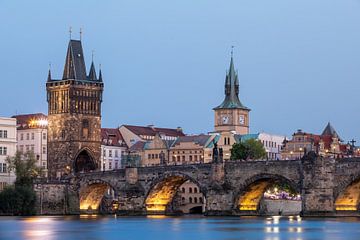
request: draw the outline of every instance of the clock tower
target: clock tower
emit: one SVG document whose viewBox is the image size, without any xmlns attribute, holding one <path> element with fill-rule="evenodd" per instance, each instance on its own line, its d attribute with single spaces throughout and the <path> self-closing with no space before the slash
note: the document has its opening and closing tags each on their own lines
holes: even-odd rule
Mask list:
<svg viewBox="0 0 360 240">
<path fill-rule="evenodd" d="M 246 107 L 240 102 L 239 95 L 239 84 L 238 75 L 235 71 L 233 60 L 233 56 L 231 56 L 230 66 L 229 70 L 226 75 L 225 82 L 225 98 L 221 104 L 213 109 L 215 112 L 215 132 L 225 132 L 234 131 L 238 134 L 249 134 L 249 115 L 250 109 Z"/>
</svg>

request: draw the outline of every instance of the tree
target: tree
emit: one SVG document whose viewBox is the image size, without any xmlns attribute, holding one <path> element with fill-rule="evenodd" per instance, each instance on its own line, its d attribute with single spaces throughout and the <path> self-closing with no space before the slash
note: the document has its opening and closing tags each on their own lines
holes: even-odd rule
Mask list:
<svg viewBox="0 0 360 240">
<path fill-rule="evenodd" d="M 17 152 L 14 157 L 8 157 L 7 160 L 9 174 L 11 171 L 15 171 L 16 177 L 15 185 L 7 187 L 0 193 L 0 213 L 7 215 L 30 215 L 35 214 L 35 209 L 36 195 L 32 185 L 34 179 L 41 174 L 41 170 L 35 165 L 36 161 L 33 153 L 29 152 L 25 153 Z"/>
<path fill-rule="evenodd" d="M 266 152 L 261 142 L 255 139 L 249 139 L 242 142 L 236 143 L 232 146 L 231 153 L 231 159 L 234 160 L 252 160 L 261 159 L 266 157 Z"/>
</svg>

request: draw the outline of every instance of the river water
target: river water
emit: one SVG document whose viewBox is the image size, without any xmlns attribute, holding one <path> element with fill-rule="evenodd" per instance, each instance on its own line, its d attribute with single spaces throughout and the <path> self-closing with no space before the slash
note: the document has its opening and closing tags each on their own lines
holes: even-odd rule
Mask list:
<svg viewBox="0 0 360 240">
<path fill-rule="evenodd" d="M 360 218 L 324 218 L 318 219 L 314 218 L 286 217 L 211 217 L 193 216 L 171 217 L 158 216 L 136 217 L 96 216 L 85 215 L 66 217 L 59 216 L 53 217 L 0 217 L 0 240 L 35 239 L 42 239 L 46 240 L 61 239 L 71 240 L 74 239 L 99 240 L 122 239 L 126 240 L 139 239 L 173 240 L 182 239 L 190 240 L 193 239 L 219 239 L 223 240 L 244 239 L 264 239 L 269 240 L 292 239 L 296 240 L 307 239 L 360 239 Z"/>
</svg>

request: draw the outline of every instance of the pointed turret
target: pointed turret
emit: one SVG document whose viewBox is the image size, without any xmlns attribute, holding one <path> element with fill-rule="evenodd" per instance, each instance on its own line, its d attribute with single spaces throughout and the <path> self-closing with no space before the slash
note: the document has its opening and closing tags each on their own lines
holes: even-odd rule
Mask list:
<svg viewBox="0 0 360 240">
<path fill-rule="evenodd" d="M 51 81 L 51 70 L 49 68 L 47 80 L 48 82 Z"/>
<path fill-rule="evenodd" d="M 239 85 L 238 74 L 236 73 L 233 61 L 233 57 L 231 55 L 230 67 L 225 79 L 225 97 L 224 101 L 220 105 L 213 109 L 232 109 L 237 108 L 242 109 L 249 110 L 248 108 L 243 105 L 240 101 L 238 94 L 239 94 Z"/>
<path fill-rule="evenodd" d="M 99 77 L 98 81 L 102 82 L 103 81 L 102 78 L 102 71 L 100 67 L 99 73 Z"/>
<path fill-rule="evenodd" d="M 322 136 L 331 136 L 339 139 L 339 140 L 341 139 L 334 128 L 333 127 L 329 121 L 327 125 L 328 126 L 326 126 L 321 135 Z"/>
<path fill-rule="evenodd" d="M 68 47 L 65 63 L 64 71 L 63 76 L 63 80 L 68 79 L 85 80 L 87 79 L 86 74 L 86 70 L 81 41 L 77 40 L 70 40 Z"/>
<path fill-rule="evenodd" d="M 96 72 L 95 69 L 94 64 L 92 61 L 91 65 L 88 78 L 90 80 L 97 80 Z"/>
</svg>

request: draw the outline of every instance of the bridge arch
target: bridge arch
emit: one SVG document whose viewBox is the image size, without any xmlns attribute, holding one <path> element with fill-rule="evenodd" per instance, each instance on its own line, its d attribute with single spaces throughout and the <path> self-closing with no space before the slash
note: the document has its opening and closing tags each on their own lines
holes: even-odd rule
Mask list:
<svg viewBox="0 0 360 240">
<path fill-rule="evenodd" d="M 109 183 L 105 181 L 101 180 L 92 180 L 83 184 L 80 188 L 78 192 L 79 194 L 79 198 L 80 212 L 85 213 L 99 213 L 101 210 L 101 206 L 104 200 L 105 195 L 109 193 L 115 195 L 112 197 L 116 197 L 116 192 L 114 187 Z M 103 209 L 104 212 L 107 209 Z M 105 206 L 108 207 L 113 207 L 111 206 Z"/>
<path fill-rule="evenodd" d="M 201 185 L 197 180 L 190 176 L 184 173 L 180 172 L 174 172 L 170 173 L 166 173 L 155 180 L 148 186 L 146 195 L 144 203 L 147 213 L 171 213 L 175 210 L 172 205 L 171 205 L 173 201 L 176 194 L 180 188 L 185 182 L 189 181 L 195 184 L 206 199 L 206 188 Z M 205 201 L 200 203 L 205 206 Z"/>
<path fill-rule="evenodd" d="M 360 209 L 359 204 L 360 206 L 360 173 L 356 174 L 354 174 L 350 175 L 347 179 L 342 181 L 338 185 L 334 190 L 335 208 L 336 211 L 357 211 Z"/>
<path fill-rule="evenodd" d="M 76 155 L 73 168 L 75 172 L 76 173 L 83 172 L 87 172 L 91 171 L 96 170 L 96 163 L 94 159 L 95 159 L 91 150 L 90 149 L 85 147 L 78 151 L 78 152 Z"/>
<path fill-rule="evenodd" d="M 258 212 L 260 203 L 263 198 L 265 191 L 269 188 L 275 184 L 286 184 L 294 190 L 299 193 L 300 191 L 300 184 L 288 179 L 289 178 L 276 174 L 270 174 L 264 173 L 262 174 L 258 174 L 251 177 L 244 181 L 240 186 L 238 191 L 236 192 L 234 202 L 234 208 L 236 212 Z"/>
</svg>

